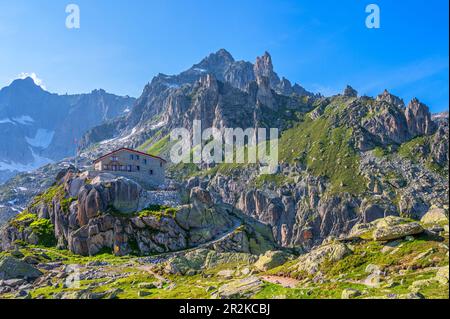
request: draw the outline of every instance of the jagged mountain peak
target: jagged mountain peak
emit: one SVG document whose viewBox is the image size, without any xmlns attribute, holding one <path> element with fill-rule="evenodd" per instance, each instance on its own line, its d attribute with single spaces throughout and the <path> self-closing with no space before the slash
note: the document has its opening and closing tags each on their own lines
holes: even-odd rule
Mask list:
<svg viewBox="0 0 450 319">
<path fill-rule="evenodd" d="M 429 107 L 425 104 L 421 102 L 418 98 L 414 97 L 408 104 L 406 108 L 408 110 L 410 110 L 415 113 L 421 113 L 425 114 L 430 115 Z"/>
<path fill-rule="evenodd" d="M 215 55 L 218 56 L 223 57 L 223 58 L 233 62 L 235 61 L 231 53 L 225 49 L 224 48 L 220 48 L 216 53 L 212 53 L 211 55 Z"/>
<path fill-rule="evenodd" d="M 280 80 L 278 76 L 274 71 L 272 59 L 270 54 L 266 51 L 263 56 L 257 57 L 256 60 L 254 67 L 255 76 L 258 78 L 264 76 L 269 78 L 272 85 L 276 85 L 279 84 Z"/>
<path fill-rule="evenodd" d="M 205 58 L 199 63 L 194 65 L 193 68 L 199 68 L 203 70 L 212 71 L 219 71 L 219 70 L 223 72 L 229 65 L 235 62 L 234 58 L 229 52 L 224 49 L 220 49 L 218 52 L 212 53 Z"/>
<path fill-rule="evenodd" d="M 267 51 L 265 51 L 263 55 L 256 58 L 256 62 L 261 61 L 267 64 L 268 65 L 273 67 L 272 57 L 270 53 Z"/>
<path fill-rule="evenodd" d="M 349 85 L 348 84 L 344 90 L 343 95 L 347 97 L 356 97 L 358 96 L 358 92 L 351 86 Z"/>
<path fill-rule="evenodd" d="M 403 100 L 397 96 L 392 94 L 386 89 L 382 93 L 377 96 L 376 100 L 380 102 L 386 102 L 402 109 L 405 108 L 405 104 Z"/>
<path fill-rule="evenodd" d="M 407 105 L 410 106 L 417 106 L 424 105 L 425 107 L 427 106 L 423 104 L 417 97 L 413 97 L 409 104 Z"/>
</svg>

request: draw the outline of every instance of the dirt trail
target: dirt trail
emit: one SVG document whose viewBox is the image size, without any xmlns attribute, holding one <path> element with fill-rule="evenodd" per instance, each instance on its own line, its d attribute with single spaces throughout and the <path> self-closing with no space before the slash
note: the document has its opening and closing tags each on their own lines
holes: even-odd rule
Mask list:
<svg viewBox="0 0 450 319">
<path fill-rule="evenodd" d="M 297 280 L 292 278 L 277 276 L 269 275 L 265 275 L 261 277 L 263 280 L 274 284 L 278 284 L 284 287 L 289 288 L 296 288 L 299 283 L 301 283 Z"/>
<path fill-rule="evenodd" d="M 158 280 L 162 282 L 169 283 L 170 283 L 170 280 L 169 280 L 164 277 L 160 275 L 159 275 L 153 271 L 151 266 L 140 266 L 138 268 L 147 272 L 153 276 Z"/>
</svg>

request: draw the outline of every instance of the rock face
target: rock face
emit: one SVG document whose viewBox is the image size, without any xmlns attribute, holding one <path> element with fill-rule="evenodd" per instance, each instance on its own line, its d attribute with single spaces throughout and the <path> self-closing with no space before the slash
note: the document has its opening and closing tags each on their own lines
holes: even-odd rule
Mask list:
<svg viewBox="0 0 450 319">
<path fill-rule="evenodd" d="M 418 99 L 414 98 L 408 105 L 405 111 L 405 114 L 408 126 L 409 131 L 412 136 L 428 135 L 432 134 L 435 130 L 435 123 L 431 120 L 431 115 L 427 106 L 420 102 Z"/>
<path fill-rule="evenodd" d="M 404 108 L 405 106 L 404 101 L 400 98 L 388 92 L 388 90 L 385 90 L 383 93 L 377 96 L 376 100 L 380 102 L 385 102 L 398 108 Z"/>
<path fill-rule="evenodd" d="M 235 205 L 245 213 L 271 226 L 277 242 L 284 246 L 301 246 L 307 249 L 319 244 L 329 236 L 338 237 L 348 233 L 357 222 L 369 223 L 380 218 L 400 215 L 418 220 L 434 205 L 444 210 L 448 210 L 448 184 L 445 177 L 448 166 L 448 125 L 443 122 L 437 127 L 434 123 L 426 124 L 430 117 L 429 110 L 414 99 L 406 109 L 402 100 L 386 91 L 376 98 L 358 97 L 348 89 L 348 94 L 314 101 L 315 110 L 309 113 L 311 125 L 317 125 L 311 135 L 300 138 L 293 134 L 290 141 L 280 146 L 282 157 L 274 180 L 279 179 L 280 183 L 263 182 L 254 187 L 258 177 L 258 166 L 248 166 L 236 169 L 232 173 L 219 171 L 196 181 L 186 182 L 187 188 L 201 184 L 214 194 L 213 198 Z M 349 175 L 353 176 L 351 183 L 359 176 L 364 180 L 356 193 L 342 190 L 346 186 L 344 182 L 338 183 L 341 190 L 330 191 L 330 171 L 324 172 L 327 166 L 337 167 L 351 152 L 355 152 L 355 164 Z M 310 141 L 311 149 L 299 140 L 312 138 L 328 121 L 330 127 L 325 129 L 329 137 L 339 130 L 349 129 L 348 142 L 342 145 L 350 145 L 349 153 L 336 156 L 326 153 L 328 148 L 336 142 L 317 138 Z M 349 165 L 342 165 L 339 171 L 348 169 Z M 411 125 L 415 120 L 421 128 Z M 387 154 L 378 155 L 379 150 Z M 314 175 L 313 170 L 321 171 Z"/>
<path fill-rule="evenodd" d="M 147 192 L 134 182 L 122 177 L 115 177 L 108 174 L 102 175 L 91 181 L 75 171 L 69 170 L 52 189 L 37 198 L 19 218 L 10 222 L 0 233 L 0 247 L 5 250 L 13 248 L 16 239 L 37 245 L 43 235 L 34 231 L 33 222 L 40 221 L 46 225 L 51 222 L 55 233 L 46 233 L 47 237 L 54 236 L 60 248 L 67 248 L 76 254 L 85 255 L 94 255 L 104 250 L 109 250 L 118 255 L 133 253 L 141 255 L 183 250 L 202 245 L 213 248 L 217 251 L 233 251 L 259 254 L 276 247 L 271 233 L 268 227 L 243 215 L 228 204 L 215 204 L 207 191 L 198 187 L 192 189 L 189 198 L 190 204 L 171 208 L 152 208 Z"/>
<path fill-rule="evenodd" d="M 355 97 L 355 99 L 358 95 L 358 92 L 350 86 L 348 85 L 347 85 L 344 91 L 343 95 L 347 97 Z"/>
<path fill-rule="evenodd" d="M 204 127 L 215 127 L 220 129 L 224 127 L 264 127 L 270 119 L 272 127 L 278 127 L 283 124 L 278 113 L 280 109 L 289 108 L 293 116 L 296 111 L 309 109 L 314 95 L 297 84 L 292 85 L 287 79 L 281 80 L 273 69 L 271 56 L 267 53 L 257 59 L 255 64 L 236 60 L 224 49 L 212 54 L 179 75 L 170 76 L 163 74 L 156 76 L 144 89 L 142 96 L 137 100 L 130 113 L 125 117 L 94 128 L 85 134 L 82 143 L 84 148 L 102 140 L 121 137 L 121 143 L 128 142 L 132 147 L 154 137 L 155 128 L 162 129 L 166 135 L 172 128 L 181 127 L 192 129 L 192 120 L 201 120 Z M 156 114 L 160 119 L 158 123 L 153 120 Z M 110 146 L 115 141 L 110 141 Z"/>
<path fill-rule="evenodd" d="M 6 256 L 0 259 L 0 280 L 21 279 L 32 280 L 37 278 L 42 275 L 42 272 L 27 263 L 10 256 Z"/>
</svg>

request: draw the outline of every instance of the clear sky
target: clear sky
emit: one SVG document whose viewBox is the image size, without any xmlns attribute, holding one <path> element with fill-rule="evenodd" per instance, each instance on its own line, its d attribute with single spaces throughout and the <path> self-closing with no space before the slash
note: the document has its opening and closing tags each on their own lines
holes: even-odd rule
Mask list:
<svg viewBox="0 0 450 319">
<path fill-rule="evenodd" d="M 79 93 L 101 88 L 116 94 L 139 96 L 145 84 L 159 72 L 169 74 L 179 73 L 212 52 L 225 47 L 236 59 L 253 61 L 266 50 L 271 53 L 278 74 L 302 85 L 307 89 L 327 95 L 341 92 L 345 84 L 352 84 L 361 94 L 376 95 L 386 88 L 408 101 L 415 96 L 429 105 L 432 111 L 449 110 L 449 67 L 448 0 L 411 0 L 407 1 L 377 0 L 343 0 L 339 1 L 287 0 L 98 0 L 0 0 L 0 88 L 23 73 L 35 73 L 49 91 L 60 93 Z M 70 30 L 65 27 L 65 6 L 70 3 L 78 4 L 81 11 L 81 29 Z M 365 6 L 375 2 L 381 8 L 381 29 L 367 29 Z"/>
</svg>

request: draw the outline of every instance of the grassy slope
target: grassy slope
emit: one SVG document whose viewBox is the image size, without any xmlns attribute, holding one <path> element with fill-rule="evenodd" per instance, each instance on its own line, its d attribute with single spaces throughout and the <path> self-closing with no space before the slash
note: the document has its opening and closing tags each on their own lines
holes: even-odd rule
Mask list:
<svg viewBox="0 0 450 319">
<path fill-rule="evenodd" d="M 287 288 L 277 284 L 265 282 L 259 292 L 251 298 L 257 299 L 264 298 L 283 298 L 306 299 L 340 298 L 343 290 L 350 288 L 357 289 L 363 293 L 357 298 L 383 298 L 391 294 L 403 295 L 412 292 L 411 283 L 421 280 L 425 281 L 434 278 L 439 267 L 448 265 L 448 232 L 443 242 L 436 241 L 423 235 L 412 240 L 401 240 L 388 250 L 382 242 L 366 241 L 349 245 L 354 253 L 336 262 L 325 262 L 320 265 L 323 281 L 315 282 L 312 275 L 299 274 L 292 271 L 295 260 L 263 273 L 256 273 L 257 276 L 272 275 L 286 276 L 298 279 L 299 283 L 296 288 Z M 242 262 L 233 262 L 212 267 L 192 276 L 185 276 L 161 274 L 166 280 L 160 288 L 142 288 L 138 284 L 160 281 L 160 276 L 143 268 L 136 257 L 118 257 L 108 254 L 86 257 L 77 256 L 67 251 L 35 246 L 21 247 L 21 252 L 26 256 L 32 256 L 43 262 L 52 262 L 59 261 L 67 265 L 79 265 L 85 272 L 87 263 L 98 261 L 107 262 L 107 264 L 94 268 L 101 273 L 105 273 L 104 278 L 86 280 L 82 280 L 78 288 L 65 288 L 63 279 L 52 277 L 52 285 L 32 290 L 31 297 L 51 298 L 59 292 L 78 292 L 87 290 L 92 293 L 99 293 L 118 289 L 116 298 L 139 298 L 139 291 L 144 291 L 149 294 L 143 298 L 153 299 L 170 298 L 211 298 L 218 287 L 239 278 L 243 278 L 247 275 L 238 274 L 231 278 L 220 276 L 219 271 L 228 269 L 235 270 L 252 269 L 252 265 Z M 432 280 L 415 290 L 428 298 L 449 298 L 448 285 Z M 365 281 L 368 275 L 365 270 L 370 264 L 379 266 L 382 271 L 386 273 L 378 287 L 366 286 Z M 2 298 L 12 298 L 12 296 L 3 294 Z M 111 279 L 113 275 L 120 275 L 118 279 Z M 3 252 L 0 256 L 8 254 Z"/>
<path fill-rule="evenodd" d="M 352 133 L 351 129 L 343 127 L 332 128 L 332 117 L 345 110 L 346 105 L 351 101 L 338 96 L 326 109 L 324 114 L 314 121 L 308 116 L 304 116 L 302 121 L 297 123 L 291 128 L 283 132 L 279 141 L 279 161 L 290 163 L 302 162 L 313 175 L 325 177 L 329 179 L 331 186 L 329 190 L 332 194 L 346 192 L 357 194 L 365 190 L 365 180 L 358 174 L 359 168 L 359 157 L 349 144 L 350 137 Z M 169 172 L 174 172 L 178 177 L 183 178 L 199 174 L 212 175 L 218 173 L 229 175 L 237 170 L 246 168 L 249 164 L 221 164 L 212 169 L 200 171 L 194 164 L 185 164 L 181 163 L 168 168 Z M 155 143 L 146 142 L 139 148 L 156 155 L 167 156 L 173 143 L 169 141 L 169 136 L 165 136 Z M 268 176 L 261 176 L 251 182 L 258 187 L 268 183 L 274 183 L 278 185 L 293 181 L 281 174 Z"/>
</svg>

